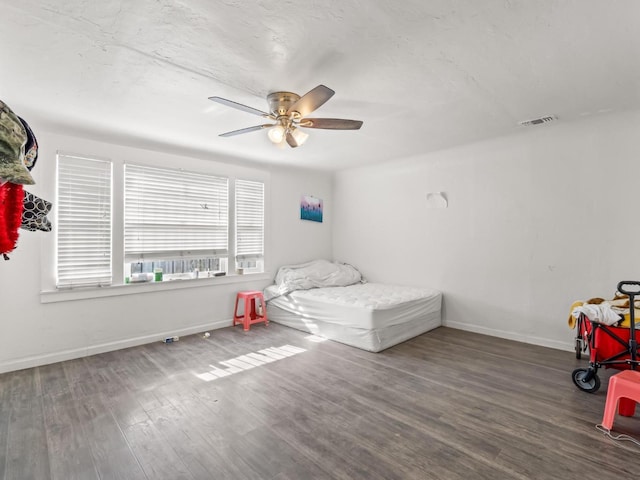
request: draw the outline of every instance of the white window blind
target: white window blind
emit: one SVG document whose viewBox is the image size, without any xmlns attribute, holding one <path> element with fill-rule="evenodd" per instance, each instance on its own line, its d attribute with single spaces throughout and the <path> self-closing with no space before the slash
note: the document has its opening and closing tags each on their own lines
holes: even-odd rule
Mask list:
<svg viewBox="0 0 640 480">
<path fill-rule="evenodd" d="M 125 261 L 137 261 L 141 259 L 162 259 L 208 255 L 226 255 L 228 250 L 228 179 L 214 176 L 176 170 L 128 164 L 125 168 Z"/>
<path fill-rule="evenodd" d="M 236 180 L 235 187 L 236 221 L 236 260 L 247 260 L 262 258 L 264 251 L 264 184 L 260 182 L 241 180 Z"/>
<path fill-rule="evenodd" d="M 112 279 L 111 258 L 111 225 L 112 165 L 110 161 L 92 159 L 62 154 L 58 154 L 57 159 L 58 190 L 57 195 L 57 275 L 56 284 L 58 288 L 67 288 L 76 286 L 109 285 Z"/>
</svg>

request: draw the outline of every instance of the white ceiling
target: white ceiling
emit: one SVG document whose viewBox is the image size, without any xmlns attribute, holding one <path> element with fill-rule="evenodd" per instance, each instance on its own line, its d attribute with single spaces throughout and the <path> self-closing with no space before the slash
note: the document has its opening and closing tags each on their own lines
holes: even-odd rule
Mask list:
<svg viewBox="0 0 640 480">
<path fill-rule="evenodd" d="M 563 122 L 608 112 L 640 108 L 640 2 L 636 0 L 296 0 L 119 0 L 0 0 L 0 98 L 30 124 L 115 142 L 196 154 L 231 154 L 248 160 L 323 169 L 337 169 L 408 156 L 517 131 L 521 120 L 554 114 Z M 270 91 L 289 90 L 301 95 L 321 83 L 337 91 L 334 97 L 311 116 L 364 120 L 360 131 L 306 130 L 311 135 L 304 147 L 280 149 L 268 143 L 265 130 L 225 139 L 219 133 L 264 123 L 262 118 L 208 101 L 207 96 L 221 96 L 263 110 L 268 110 L 265 98 Z"/>
</svg>

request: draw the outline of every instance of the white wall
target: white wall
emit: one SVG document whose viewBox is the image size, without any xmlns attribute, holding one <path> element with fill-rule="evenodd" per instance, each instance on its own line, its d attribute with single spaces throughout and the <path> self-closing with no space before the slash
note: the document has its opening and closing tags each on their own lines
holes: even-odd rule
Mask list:
<svg viewBox="0 0 640 480">
<path fill-rule="evenodd" d="M 272 204 L 270 212 L 269 224 L 272 234 L 271 246 L 273 251 L 270 255 L 273 264 L 276 268 L 282 265 L 300 263 L 320 258 L 332 260 L 332 231 L 334 206 L 332 201 L 333 189 L 333 175 L 323 172 L 282 168 L 271 176 L 271 192 Z M 323 199 L 323 223 L 300 220 L 300 202 L 302 194 L 311 195 Z"/>
<path fill-rule="evenodd" d="M 55 200 L 55 150 L 79 154 L 150 163 L 161 166 L 180 167 L 196 171 L 208 171 L 265 180 L 267 193 L 266 215 L 267 219 L 266 246 L 268 274 L 264 275 L 205 280 L 198 280 L 198 288 L 165 289 L 162 283 L 154 292 L 153 285 L 130 285 L 119 289 L 139 288 L 140 293 L 42 304 L 40 291 L 51 289 L 53 285 L 53 233 L 21 231 L 17 249 L 10 256 L 10 261 L 0 261 L 0 331 L 4 344 L 0 351 L 0 372 L 18 369 L 158 340 L 167 335 L 182 335 L 230 325 L 235 294 L 238 290 L 263 288 L 271 282 L 277 266 L 319 258 L 331 258 L 332 223 L 331 218 L 332 180 L 331 174 L 306 170 L 257 167 L 228 158 L 196 158 L 166 154 L 40 131 L 36 125 L 32 125 L 40 145 L 39 160 L 32 173 L 37 183 L 25 189 L 48 200 Z M 299 202 L 302 194 L 312 194 L 325 200 L 326 218 L 322 224 L 299 220 Z"/>
<path fill-rule="evenodd" d="M 523 130 L 519 134 L 376 166 L 338 172 L 334 186 L 334 257 L 356 264 L 370 280 L 432 287 L 444 291 L 446 325 L 569 350 L 574 336 L 566 321 L 572 301 L 597 296 L 611 298 L 620 279 L 640 279 L 640 253 L 635 244 L 640 235 L 640 156 L 640 112 L 607 115 L 568 124 L 560 122 Z M 426 193 L 444 191 L 450 201 L 448 209 L 426 209 Z"/>
</svg>

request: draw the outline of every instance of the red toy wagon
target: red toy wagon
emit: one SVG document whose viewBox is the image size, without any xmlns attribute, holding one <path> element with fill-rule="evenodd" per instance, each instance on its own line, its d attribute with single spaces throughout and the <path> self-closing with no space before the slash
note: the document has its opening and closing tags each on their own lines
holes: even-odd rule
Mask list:
<svg viewBox="0 0 640 480">
<path fill-rule="evenodd" d="M 589 320 L 590 319 L 581 313 L 577 321 L 576 352 L 576 358 L 581 358 L 581 353 L 588 347 L 590 358 L 588 368 L 577 368 L 572 373 L 572 378 L 575 385 L 580 389 L 589 393 L 597 392 L 601 384 L 597 372 L 600 367 L 622 370 L 629 369 L 637 370 L 640 364 L 637 358 L 637 345 L 640 338 L 640 333 L 635 328 L 635 308 L 634 297 L 640 294 L 640 281 L 620 281 L 617 286 L 618 292 L 629 297 L 629 328 L 610 326 Z"/>
</svg>

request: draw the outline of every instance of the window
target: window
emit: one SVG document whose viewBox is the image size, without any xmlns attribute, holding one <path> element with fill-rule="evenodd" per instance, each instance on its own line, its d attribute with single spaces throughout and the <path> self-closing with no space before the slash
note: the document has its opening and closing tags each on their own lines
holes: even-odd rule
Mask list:
<svg viewBox="0 0 640 480">
<path fill-rule="evenodd" d="M 235 221 L 236 229 L 236 268 L 251 271 L 263 271 L 264 239 L 264 184 L 260 182 L 237 180 L 235 184 L 235 205 L 236 217 Z"/>
<path fill-rule="evenodd" d="M 89 286 L 120 285 L 124 283 L 177 280 L 227 275 L 230 270 L 243 269 L 243 273 L 264 272 L 264 183 L 217 175 L 113 161 L 58 154 L 57 235 L 57 288 Z M 223 165 L 224 171 L 233 171 L 233 167 Z"/>
<path fill-rule="evenodd" d="M 110 161 L 85 158 L 68 155 L 58 154 L 57 159 L 57 264 L 56 287 L 61 288 L 83 286 L 110 285 L 112 280 L 111 227 L 112 165 Z"/>
<path fill-rule="evenodd" d="M 228 178 L 176 170 L 164 169 L 128 164 L 125 168 L 125 196 L 124 229 L 125 276 L 141 277 L 135 273 L 151 273 L 160 268 L 166 281 L 175 278 L 191 278 L 204 268 L 207 273 L 225 271 L 228 252 Z"/>
</svg>

